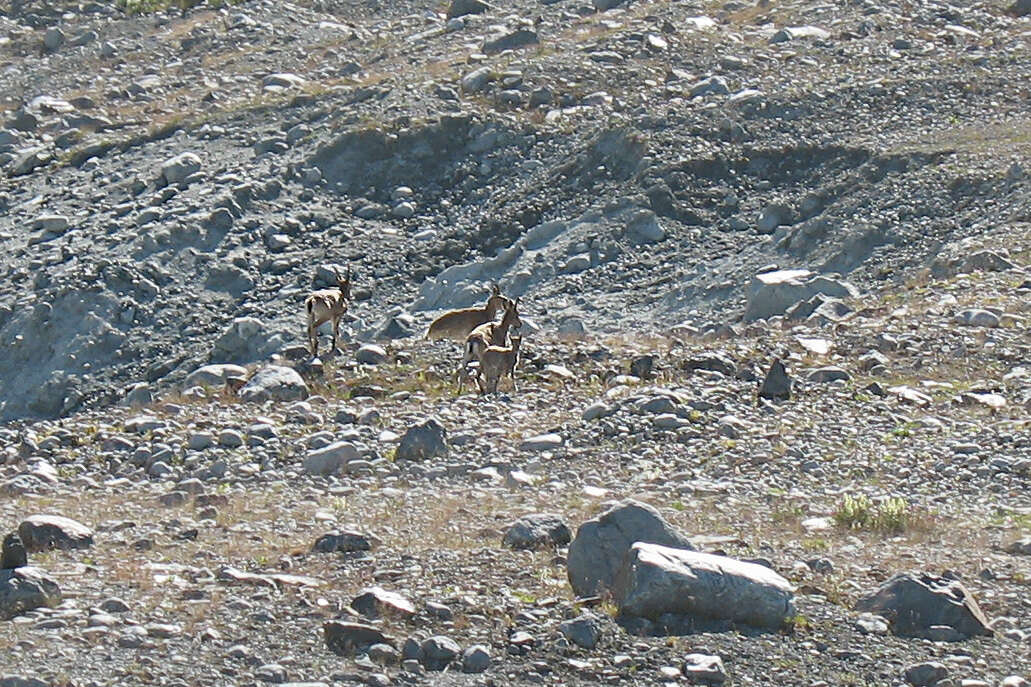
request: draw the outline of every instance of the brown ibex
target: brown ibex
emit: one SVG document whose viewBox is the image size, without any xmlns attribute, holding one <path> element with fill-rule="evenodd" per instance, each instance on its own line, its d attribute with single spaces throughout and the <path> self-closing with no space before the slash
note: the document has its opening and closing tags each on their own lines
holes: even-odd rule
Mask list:
<svg viewBox="0 0 1031 687">
<path fill-rule="evenodd" d="M 493 346 L 505 347 L 508 342 L 508 333 L 510 328 L 520 328 L 522 324 L 518 314 L 518 298 L 506 303 L 503 317 L 500 323 L 486 323 L 477 327 L 467 336 L 461 365 L 458 371 L 459 380 L 458 393 L 462 391 L 464 379 L 469 362 L 475 359 L 479 362 L 482 354 L 488 347 Z M 477 369 L 477 384 L 481 383 L 479 379 L 482 369 Z"/>
<path fill-rule="evenodd" d="M 425 335 L 424 339 L 448 339 L 459 342 L 464 342 L 471 331 L 481 324 L 493 322 L 497 312 L 503 309 L 510 300 L 501 294 L 499 286 L 492 282 L 490 295 L 485 305 L 478 308 L 468 308 L 449 311 L 436 318 L 430 325 Z"/>
<path fill-rule="evenodd" d="M 479 361 L 480 368 L 484 381 L 479 386 L 481 394 L 488 393 L 496 393 L 500 379 L 507 374 L 511 378 L 513 391 L 517 390 L 514 374 L 515 369 L 518 364 L 522 337 L 513 334 L 510 347 L 494 346 L 489 346 L 481 353 Z M 479 376 L 476 381 L 480 382 Z"/>
<path fill-rule="evenodd" d="M 350 298 L 351 274 L 349 265 L 345 276 L 341 278 L 338 272 L 333 273 L 337 283 L 335 287 L 316 291 L 310 294 L 305 301 L 305 306 L 307 314 L 307 329 L 311 353 L 314 357 L 318 355 L 318 327 L 325 322 L 332 320 L 333 327 L 332 346 L 331 350 L 336 350 L 340 318 L 347 310 Z"/>
</svg>

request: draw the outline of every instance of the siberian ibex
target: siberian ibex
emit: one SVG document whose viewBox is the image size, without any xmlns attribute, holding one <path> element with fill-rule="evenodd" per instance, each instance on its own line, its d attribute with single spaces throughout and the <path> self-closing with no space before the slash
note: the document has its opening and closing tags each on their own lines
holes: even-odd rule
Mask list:
<svg viewBox="0 0 1031 687">
<path fill-rule="evenodd" d="M 468 308 L 449 311 L 435 319 L 430 325 L 425 335 L 425 339 L 448 339 L 463 343 L 471 331 L 481 324 L 493 322 L 497 312 L 503 309 L 510 300 L 501 294 L 499 286 L 492 282 L 490 295 L 485 305 L 478 308 Z"/>
<path fill-rule="evenodd" d="M 489 346 L 481 353 L 479 361 L 483 382 L 477 377 L 481 394 L 488 393 L 496 393 L 500 379 L 507 374 L 511 378 L 513 391 L 517 390 L 514 374 L 515 369 L 518 364 L 522 337 L 513 334 L 510 347 L 494 346 Z"/>
<path fill-rule="evenodd" d="M 518 298 L 506 303 L 503 317 L 500 323 L 486 323 L 477 327 L 467 336 L 461 365 L 458 371 L 459 380 L 458 393 L 462 391 L 464 379 L 469 362 L 475 359 L 479 362 L 482 354 L 488 347 L 493 346 L 505 347 L 508 342 L 508 333 L 510 328 L 520 328 L 522 324 L 518 314 Z M 477 383 L 481 384 L 479 377 L 482 370 L 477 368 Z"/>
<path fill-rule="evenodd" d="M 318 327 L 325 322 L 332 320 L 333 327 L 332 350 L 336 350 L 340 318 L 347 310 L 351 295 L 350 289 L 351 283 L 351 271 L 349 265 L 345 276 L 341 278 L 338 272 L 333 273 L 338 284 L 334 287 L 316 291 L 310 294 L 305 301 L 305 306 L 307 314 L 307 329 L 311 353 L 314 357 L 318 355 Z"/>
</svg>

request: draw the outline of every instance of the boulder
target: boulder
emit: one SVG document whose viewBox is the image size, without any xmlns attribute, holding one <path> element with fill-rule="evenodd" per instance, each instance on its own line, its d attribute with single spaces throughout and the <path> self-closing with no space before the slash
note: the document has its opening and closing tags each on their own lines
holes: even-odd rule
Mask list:
<svg viewBox="0 0 1031 687">
<path fill-rule="evenodd" d="M 481 14 L 489 11 L 490 5 L 482 0 L 452 0 L 447 10 L 446 19 L 451 19 L 471 14 Z"/>
<path fill-rule="evenodd" d="M 792 306 L 800 301 L 812 299 L 817 293 L 841 299 L 858 297 L 859 291 L 849 283 L 822 276 L 815 276 L 809 270 L 777 270 L 758 274 L 753 280 L 748 291 L 748 299 L 743 319 L 747 322 L 783 314 Z"/>
<path fill-rule="evenodd" d="M 61 603 L 62 595 L 59 586 L 39 568 L 31 567 L 21 567 L 14 569 L 0 570 L 0 620 L 9 620 L 18 615 L 40 607 L 54 607 Z"/>
<path fill-rule="evenodd" d="M 194 153 L 190 152 L 184 152 L 165 161 L 161 166 L 161 177 L 166 184 L 176 184 L 180 183 L 192 175 L 200 171 L 202 164 L 200 157 Z"/>
<path fill-rule="evenodd" d="M 419 461 L 438 456 L 446 457 L 449 452 L 446 430 L 440 422 L 434 418 L 428 418 L 422 422 L 414 425 L 408 429 L 402 437 L 396 452 L 396 459 Z"/>
<path fill-rule="evenodd" d="M 907 637 L 927 637 L 934 633 L 931 628 L 950 627 L 962 636 L 993 635 L 989 621 L 972 596 L 959 581 L 926 574 L 900 574 L 891 578 L 874 593 L 859 600 L 854 607 L 858 611 L 875 613 L 887 619 L 895 635 Z"/>
<path fill-rule="evenodd" d="M 485 671 L 490 665 L 490 651 L 485 645 L 474 645 L 466 649 L 462 655 L 462 670 L 466 673 L 480 673 Z"/>
<path fill-rule="evenodd" d="M 211 358 L 236 363 L 245 363 L 260 359 L 277 350 L 283 344 L 281 335 L 270 332 L 261 320 L 251 317 L 240 317 L 232 321 L 213 344 Z"/>
<path fill-rule="evenodd" d="M 47 551 L 53 549 L 68 550 L 89 548 L 93 543 L 93 532 L 89 528 L 74 520 L 65 517 L 54 515 L 32 515 L 19 525 L 18 534 L 27 551 L 32 552 Z"/>
<path fill-rule="evenodd" d="M 792 380 L 788 375 L 785 366 L 779 359 L 775 359 L 768 369 L 761 385 L 758 393 L 760 397 L 770 400 L 790 400 Z"/>
<path fill-rule="evenodd" d="M 767 629 L 777 629 L 785 626 L 794 615 L 793 588 L 788 581 L 772 570 L 762 565 L 744 562 L 727 557 L 639 542 L 633 545 L 618 572 L 613 589 L 613 597 L 622 615 L 657 620 L 664 614 L 685 615 L 701 619 L 724 620 Z"/>
<path fill-rule="evenodd" d="M 372 546 L 371 537 L 356 531 L 345 530 L 330 532 L 319 537 L 313 545 L 312 550 L 316 552 L 328 553 L 337 552 L 347 553 L 371 550 Z"/>
<path fill-rule="evenodd" d="M 560 515 L 548 513 L 541 513 L 523 516 L 510 526 L 503 537 L 502 545 L 515 549 L 533 549 L 565 545 L 571 541 L 571 532 Z"/>
<path fill-rule="evenodd" d="M 247 369 L 239 365 L 225 364 L 209 364 L 196 369 L 187 376 L 183 383 L 185 388 L 189 388 L 195 386 L 220 387 L 225 384 L 227 377 L 246 377 Z"/>
<path fill-rule="evenodd" d="M 720 685 L 726 681 L 727 676 L 721 656 L 696 653 L 685 655 L 682 671 L 690 683 L 697 684 Z"/>
<path fill-rule="evenodd" d="M 422 663 L 427 670 L 436 671 L 441 671 L 447 668 L 461 653 L 461 648 L 453 639 L 442 635 L 437 635 L 424 640 L 421 644 Z"/>
<path fill-rule="evenodd" d="M 410 601 L 396 592 L 387 591 L 380 587 L 374 586 L 363 590 L 351 601 L 351 608 L 369 619 L 378 619 L 381 615 L 396 616 L 403 618 L 410 618 L 416 614 L 416 609 Z"/>
<path fill-rule="evenodd" d="M 292 368 L 274 365 L 270 365 L 257 372 L 239 391 L 239 396 L 245 401 L 251 402 L 302 400 L 309 396 L 309 390 L 302 377 Z"/>
<path fill-rule="evenodd" d="M 17 533 L 10 533 L 4 538 L 2 546 L 2 554 L 0 554 L 0 569 L 11 569 L 28 566 L 27 553 L 22 541 Z"/>
<path fill-rule="evenodd" d="M 394 640 L 373 626 L 359 623 L 331 620 L 323 624 L 324 639 L 327 646 L 333 653 L 345 656 L 352 656 L 374 644 L 384 644 L 395 646 Z"/>
<path fill-rule="evenodd" d="M 349 442 L 339 441 L 322 448 L 310 451 L 302 463 L 302 468 L 306 474 L 322 476 L 335 475 L 346 471 L 347 464 L 354 460 L 358 460 L 360 456 L 357 447 Z"/>
<path fill-rule="evenodd" d="M 602 626 L 601 619 L 592 613 L 587 612 L 577 617 L 560 623 L 559 630 L 566 639 L 576 645 L 592 651 L 598 644 L 602 636 Z"/>
<path fill-rule="evenodd" d="M 914 687 L 927 687 L 934 685 L 948 676 L 948 669 L 944 664 L 937 662 L 923 662 L 907 666 L 904 670 L 904 676 L 907 682 Z"/>
<path fill-rule="evenodd" d="M 570 545 L 567 558 L 567 574 L 573 590 L 578 596 L 592 596 L 611 588 L 625 556 L 635 542 L 646 542 L 669 547 L 694 550 L 686 536 L 678 532 L 664 520 L 652 506 L 632 500 L 625 500 L 599 516 L 585 522 L 578 528 L 576 536 Z"/>
<path fill-rule="evenodd" d="M 647 244 L 658 242 L 663 240 L 666 234 L 655 213 L 650 210 L 641 209 L 633 214 L 626 223 L 626 229 L 629 236 L 637 242 Z"/>
</svg>

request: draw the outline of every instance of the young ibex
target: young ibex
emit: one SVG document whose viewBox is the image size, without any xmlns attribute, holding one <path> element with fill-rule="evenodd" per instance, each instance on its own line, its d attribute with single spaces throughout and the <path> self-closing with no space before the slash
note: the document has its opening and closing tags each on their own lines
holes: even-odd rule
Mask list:
<svg viewBox="0 0 1031 687">
<path fill-rule="evenodd" d="M 318 355 L 318 327 L 325 322 L 332 320 L 333 327 L 332 350 L 336 349 L 340 319 L 347 309 L 350 298 L 351 274 L 349 265 L 345 277 L 341 278 L 338 272 L 334 274 L 338 285 L 334 287 L 313 292 L 305 299 L 305 306 L 307 314 L 307 329 L 311 353 L 314 357 Z"/>
<path fill-rule="evenodd" d="M 507 374 L 512 379 L 512 390 L 517 391 L 514 373 L 517 364 L 518 366 L 522 336 L 511 335 L 511 347 L 493 346 L 487 347 L 482 353 L 479 360 L 480 368 L 484 381 L 479 383 L 480 393 L 496 393 L 500 379 Z M 480 382 L 479 376 L 476 381 Z"/>
<path fill-rule="evenodd" d="M 475 328 L 467 337 L 463 353 L 463 359 L 458 372 L 459 380 L 458 393 L 461 394 L 468 364 L 473 360 L 480 361 L 481 355 L 488 347 L 493 346 L 505 347 L 508 342 L 508 333 L 510 328 L 521 328 L 522 324 L 518 314 L 518 298 L 506 303 L 503 317 L 500 323 L 485 323 Z M 482 370 L 478 368 L 476 373 L 478 385 L 479 379 Z"/>
<path fill-rule="evenodd" d="M 509 299 L 502 295 L 499 286 L 492 282 L 490 295 L 485 305 L 479 308 L 468 308 L 450 311 L 436 318 L 430 325 L 424 339 L 448 339 L 459 342 L 464 342 L 471 331 L 481 324 L 493 322 L 497 312 L 504 308 Z"/>
</svg>

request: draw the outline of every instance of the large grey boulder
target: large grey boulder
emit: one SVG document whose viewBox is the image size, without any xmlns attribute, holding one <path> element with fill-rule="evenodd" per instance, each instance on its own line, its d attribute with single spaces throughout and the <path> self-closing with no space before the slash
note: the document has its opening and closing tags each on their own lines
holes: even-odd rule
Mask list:
<svg viewBox="0 0 1031 687">
<path fill-rule="evenodd" d="M 62 516 L 41 514 L 28 517 L 19 525 L 18 534 L 25 548 L 29 552 L 47 551 L 52 549 L 69 550 L 89 548 L 93 543 L 93 533 L 91 529 L 76 521 Z"/>
<path fill-rule="evenodd" d="M 309 393 L 308 387 L 301 376 L 293 368 L 271 365 L 258 371 L 240 390 L 239 395 L 243 400 L 251 402 L 260 402 L 268 400 L 282 401 L 295 400 L 302 400 L 308 397 Z"/>
<path fill-rule="evenodd" d="M 352 443 L 340 441 L 316 450 L 310 451 L 304 460 L 302 466 L 305 473 L 310 475 L 325 476 L 338 474 L 344 472 L 348 463 L 359 458 L 359 451 Z"/>
<path fill-rule="evenodd" d="M 449 452 L 446 429 L 436 418 L 429 418 L 410 427 L 402 437 L 396 451 L 396 459 L 421 461 L 437 456 L 446 457 Z"/>
<path fill-rule="evenodd" d="M 490 5 L 482 0 L 452 0 L 447 11 L 446 18 L 451 19 L 471 14 L 481 14 L 490 10 Z"/>
<path fill-rule="evenodd" d="M 669 547 L 694 550 L 686 536 L 678 532 L 661 517 L 656 509 L 646 504 L 632 500 L 625 500 L 597 517 L 585 522 L 578 528 L 576 536 L 570 545 L 567 558 L 567 574 L 573 590 L 578 596 L 591 596 L 611 588 L 625 556 L 635 542 L 646 542 Z"/>
<path fill-rule="evenodd" d="M 617 575 L 613 589 L 613 597 L 622 615 L 656 620 L 666 613 L 685 615 L 705 619 L 724 620 L 762 628 L 775 629 L 782 627 L 795 615 L 793 603 L 793 588 L 786 579 L 765 566 L 740 561 L 727 557 L 639 542 L 632 546 Z"/>
<path fill-rule="evenodd" d="M 815 276 L 809 270 L 777 270 L 756 275 L 749 287 L 746 307 L 743 319 L 749 321 L 768 318 L 777 315 L 783 315 L 792 306 L 798 302 L 808 300 L 819 294 L 841 299 L 858 297 L 859 293 L 855 287 L 846 282 L 822 276 Z"/>
<path fill-rule="evenodd" d="M 990 636 L 994 633 L 989 626 L 989 621 L 975 600 L 959 581 L 927 574 L 907 574 L 895 575 L 872 594 L 861 599 L 855 605 L 856 610 L 881 615 L 888 620 L 895 635 L 910 637 L 929 637 L 937 634 L 931 628 L 948 627 L 965 636 L 983 635 Z"/>
<path fill-rule="evenodd" d="M 33 567 L 21 567 L 14 569 L 0 570 L 0 620 L 7 620 L 33 609 L 43 607 L 54 607 L 61 603 L 62 595 L 58 584 L 40 569 Z"/>
</svg>

